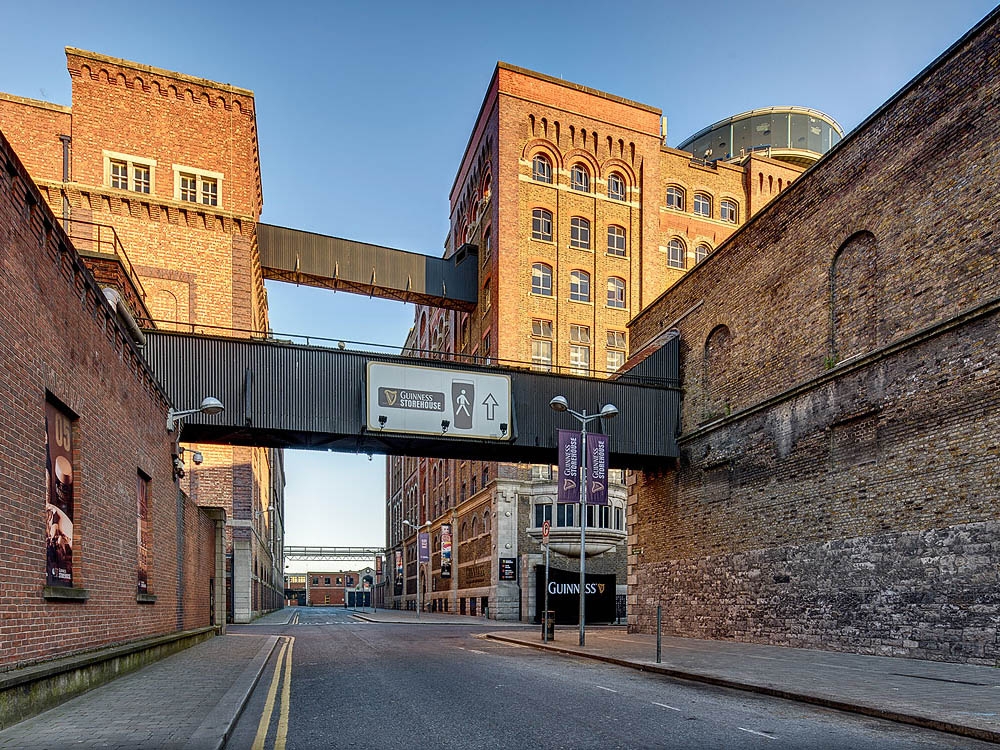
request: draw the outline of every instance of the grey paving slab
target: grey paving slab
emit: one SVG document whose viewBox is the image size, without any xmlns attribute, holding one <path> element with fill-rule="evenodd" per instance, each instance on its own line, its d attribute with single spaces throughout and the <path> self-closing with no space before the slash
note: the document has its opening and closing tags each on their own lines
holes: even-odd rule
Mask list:
<svg viewBox="0 0 1000 750">
<path fill-rule="evenodd" d="M 240 633 L 213 638 L 90 691 L 43 713 L 0 731 L 0 748 L 42 750 L 49 748 L 62 750 L 67 747 L 98 748 L 219 748 L 261 673 L 278 636 Z"/>
<path fill-rule="evenodd" d="M 661 643 L 661 663 L 656 662 L 656 635 L 629 634 L 625 628 L 587 628 L 586 647 L 580 647 L 577 627 L 557 629 L 554 641 L 543 644 L 539 625 L 534 632 L 518 631 L 491 632 L 486 637 L 572 655 L 592 658 L 673 676 L 763 693 L 952 732 L 1000 743 L 1000 668 L 890 657 L 871 656 L 745 643 L 664 637 Z"/>
</svg>

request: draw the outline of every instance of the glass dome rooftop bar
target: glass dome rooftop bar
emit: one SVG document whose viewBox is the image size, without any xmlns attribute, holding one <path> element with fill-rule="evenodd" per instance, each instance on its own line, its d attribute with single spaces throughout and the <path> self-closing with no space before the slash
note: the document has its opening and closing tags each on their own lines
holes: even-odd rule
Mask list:
<svg viewBox="0 0 1000 750">
<path fill-rule="evenodd" d="M 761 151 L 772 158 L 808 167 L 840 141 L 844 131 L 834 119 L 817 110 L 798 107 L 772 107 L 752 110 L 720 121 L 698 132 L 681 143 L 677 148 L 691 152 L 695 157 L 710 161 L 739 159 L 753 152 Z"/>
</svg>

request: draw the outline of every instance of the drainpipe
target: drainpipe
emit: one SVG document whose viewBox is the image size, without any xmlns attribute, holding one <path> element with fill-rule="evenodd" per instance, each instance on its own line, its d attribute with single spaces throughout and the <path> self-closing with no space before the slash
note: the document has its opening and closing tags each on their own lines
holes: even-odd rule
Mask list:
<svg viewBox="0 0 1000 750">
<path fill-rule="evenodd" d="M 62 193 L 62 211 L 64 230 L 69 234 L 70 206 L 66 189 L 65 184 L 70 181 L 70 145 L 72 138 L 68 135 L 60 135 L 59 138 L 62 144 L 63 160 L 63 172 L 62 179 L 64 186 Z"/>
</svg>

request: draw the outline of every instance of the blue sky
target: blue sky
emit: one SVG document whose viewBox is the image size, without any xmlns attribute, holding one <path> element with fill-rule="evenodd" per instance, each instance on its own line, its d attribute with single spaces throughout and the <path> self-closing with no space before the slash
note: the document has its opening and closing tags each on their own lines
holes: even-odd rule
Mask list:
<svg viewBox="0 0 1000 750">
<path fill-rule="evenodd" d="M 266 222 L 439 255 L 448 229 L 448 192 L 497 59 L 659 107 L 669 119 L 669 146 L 721 118 L 756 107 L 793 104 L 823 110 L 849 131 L 991 10 L 986 0 L 879 0 L 836 2 L 653 2 L 473 3 L 431 2 L 213 3 L 53 2 L 41 14 L 36 4 L 5 0 L 0 15 L 0 91 L 70 105 L 70 86 L 62 47 L 73 46 L 249 88 L 256 96 Z M 379 458 L 296 451 L 287 453 L 287 543 L 339 546 L 384 542 L 384 460 Z M 269 282 L 272 325 L 275 331 L 380 343 L 401 343 L 413 319 L 411 306 Z"/>
</svg>

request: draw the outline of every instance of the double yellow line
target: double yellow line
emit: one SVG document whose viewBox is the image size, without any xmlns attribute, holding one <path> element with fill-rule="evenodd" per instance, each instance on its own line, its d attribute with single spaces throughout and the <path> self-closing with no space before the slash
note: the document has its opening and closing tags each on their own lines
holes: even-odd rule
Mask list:
<svg viewBox="0 0 1000 750">
<path fill-rule="evenodd" d="M 290 692 L 292 665 L 292 655 L 295 637 L 286 636 L 283 641 L 276 663 L 263 711 L 253 745 L 253 750 L 264 750 L 266 740 L 269 730 L 279 683 L 281 681 L 281 704 L 273 750 L 285 750 L 288 731 L 290 700 Z M 282 671 L 284 675 L 283 683 L 281 679 Z"/>
</svg>

